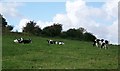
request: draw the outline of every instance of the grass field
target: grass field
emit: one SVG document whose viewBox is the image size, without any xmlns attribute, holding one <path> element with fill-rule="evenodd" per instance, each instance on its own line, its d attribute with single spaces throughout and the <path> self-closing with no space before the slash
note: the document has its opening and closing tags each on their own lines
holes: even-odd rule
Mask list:
<svg viewBox="0 0 120 71">
<path fill-rule="evenodd" d="M 109 45 L 109 49 L 105 50 L 106 49 L 102 49 L 95 47 L 93 47 L 91 42 L 87 42 L 72 40 L 61 39 L 53 38 L 51 39 L 57 40 L 61 40 L 65 42 L 65 45 L 48 45 L 46 40 L 50 38 L 46 38 L 31 36 L 31 37 L 19 35 L 5 35 L 3 36 L 2 47 L 2 68 L 5 69 L 114 69 L 118 68 L 118 46 Z M 32 43 L 30 44 L 21 44 L 13 43 L 13 40 L 17 37 L 31 38 L 32 39 Z"/>
</svg>

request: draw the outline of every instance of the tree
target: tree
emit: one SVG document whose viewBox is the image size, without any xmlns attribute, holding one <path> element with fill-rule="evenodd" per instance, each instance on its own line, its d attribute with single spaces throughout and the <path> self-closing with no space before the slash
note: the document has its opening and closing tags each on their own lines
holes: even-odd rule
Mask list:
<svg viewBox="0 0 120 71">
<path fill-rule="evenodd" d="M 69 37 L 75 38 L 76 36 L 76 29 L 75 28 L 73 29 L 66 30 L 68 31 L 66 32 Z"/>
<path fill-rule="evenodd" d="M 36 24 L 36 22 L 32 21 L 28 22 L 27 22 L 25 27 L 23 27 L 23 32 L 29 33 L 31 33 L 29 34 L 34 33 L 34 28 Z"/>
<path fill-rule="evenodd" d="M 82 40 L 83 36 L 83 34 L 81 30 L 80 29 L 76 29 L 75 28 L 67 30 L 66 34 L 68 34 L 66 35 L 72 39 L 75 39 Z"/>
<path fill-rule="evenodd" d="M 39 26 L 35 26 L 34 29 L 34 33 L 33 34 L 37 36 L 41 35 L 42 30 L 41 29 Z"/>
<path fill-rule="evenodd" d="M 43 28 L 42 34 L 47 36 L 54 37 L 55 36 L 59 36 L 61 33 L 62 29 L 62 25 L 58 23 L 56 24 L 54 23 L 53 25 L 45 27 L 46 28 Z"/>
<path fill-rule="evenodd" d="M 27 22 L 25 27 L 23 27 L 23 32 L 30 34 L 37 35 L 37 36 L 41 34 L 41 30 L 42 31 L 40 27 L 36 25 L 36 22 L 32 21 L 28 21 L 30 22 Z"/>
<path fill-rule="evenodd" d="M 13 26 L 9 25 L 7 25 L 7 29 L 11 31 L 12 29 L 13 31 Z"/>
<path fill-rule="evenodd" d="M 2 25 L 2 32 L 11 32 L 9 31 L 13 30 L 13 26 L 9 25 L 8 25 L 6 20 L 3 16 L 3 15 L 0 14 L 0 25 Z"/>
<path fill-rule="evenodd" d="M 87 32 L 85 33 L 84 34 L 84 40 L 87 41 L 93 41 L 97 38 L 91 33 Z"/>
<path fill-rule="evenodd" d="M 2 27 L 6 27 L 7 23 L 5 17 L 4 19 L 3 15 L 0 14 L 0 18 L 1 22 L 0 23 L 2 23 Z"/>
<path fill-rule="evenodd" d="M 81 26 L 78 30 L 82 33 L 85 33 L 86 31 L 86 29 L 82 27 Z"/>
<path fill-rule="evenodd" d="M 65 38 L 67 38 L 68 37 L 66 31 L 62 32 L 61 31 L 60 37 Z"/>
</svg>

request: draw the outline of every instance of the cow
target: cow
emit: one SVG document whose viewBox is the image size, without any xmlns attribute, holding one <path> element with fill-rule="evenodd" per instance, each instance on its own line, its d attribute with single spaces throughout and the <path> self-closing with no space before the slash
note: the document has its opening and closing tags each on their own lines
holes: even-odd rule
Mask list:
<svg viewBox="0 0 120 71">
<path fill-rule="evenodd" d="M 19 38 L 21 39 L 15 39 L 14 42 L 17 43 L 22 43 L 23 39 L 24 38 Z"/>
<path fill-rule="evenodd" d="M 110 41 L 106 40 L 102 43 L 101 48 L 103 48 L 108 49 L 108 46 L 109 42 Z"/>
<path fill-rule="evenodd" d="M 101 46 L 103 43 L 104 39 L 95 39 L 93 42 L 93 46 L 100 47 L 101 47 Z"/>
<path fill-rule="evenodd" d="M 15 39 L 14 42 L 17 43 L 24 43 L 24 44 L 28 43 L 32 43 L 32 40 L 30 39 L 26 40 L 22 38 L 18 39 Z"/>
<path fill-rule="evenodd" d="M 49 39 L 51 40 L 47 40 L 48 44 L 56 44 L 63 45 L 65 43 L 62 41 L 56 41 Z"/>
<path fill-rule="evenodd" d="M 96 40 L 93 41 L 93 46 L 98 46 L 98 45 Z"/>
<path fill-rule="evenodd" d="M 62 41 L 58 41 L 59 46 L 60 45 L 64 45 L 64 42 Z"/>
<path fill-rule="evenodd" d="M 101 40 L 99 39 L 95 39 L 93 42 L 93 46 L 99 47 L 100 43 L 101 45 Z"/>
<path fill-rule="evenodd" d="M 50 39 L 51 40 L 47 40 L 48 44 L 56 44 L 56 41 L 54 41 Z"/>
</svg>

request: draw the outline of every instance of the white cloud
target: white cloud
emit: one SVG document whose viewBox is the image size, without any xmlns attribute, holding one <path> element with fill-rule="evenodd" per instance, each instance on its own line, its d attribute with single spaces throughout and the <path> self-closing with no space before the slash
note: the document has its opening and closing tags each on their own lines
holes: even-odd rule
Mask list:
<svg viewBox="0 0 120 71">
<path fill-rule="evenodd" d="M 103 7 L 103 8 L 107 13 L 105 14 L 108 14 L 107 18 L 110 19 L 112 18 L 110 17 L 117 17 L 118 13 L 118 3 L 120 0 L 111 0 L 107 2 L 106 3 Z"/>
<path fill-rule="evenodd" d="M 118 43 L 118 20 L 117 20 L 113 22 L 113 24 L 108 27 L 108 31 L 109 33 L 107 37 L 109 39 L 114 43 Z"/>
<path fill-rule="evenodd" d="M 48 22 L 40 21 L 40 20 L 36 22 L 37 24 L 35 25 L 37 25 L 42 29 L 47 26 L 49 26 L 53 24 L 53 22 Z"/>
<path fill-rule="evenodd" d="M 10 17 L 8 16 L 12 17 L 16 17 L 20 18 L 24 16 L 18 12 L 20 11 L 17 10 L 18 7 L 23 5 L 23 3 L 9 2 L 11 3 L 7 2 L 1 2 L 0 5 L 0 13 L 4 15 L 5 16 Z"/>
<path fill-rule="evenodd" d="M 16 27 L 12 30 L 15 31 L 17 30 L 18 32 L 22 32 L 23 27 L 25 27 L 27 22 L 31 21 L 28 19 L 21 19 L 19 24 L 14 26 Z"/>
</svg>

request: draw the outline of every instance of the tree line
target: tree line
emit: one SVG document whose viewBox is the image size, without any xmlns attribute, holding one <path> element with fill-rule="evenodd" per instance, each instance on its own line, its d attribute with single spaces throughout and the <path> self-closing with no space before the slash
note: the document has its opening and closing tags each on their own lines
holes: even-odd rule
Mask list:
<svg viewBox="0 0 120 71">
<path fill-rule="evenodd" d="M 92 41 L 96 38 L 92 33 L 88 32 L 87 31 L 85 28 L 81 27 L 77 29 L 73 28 L 71 28 L 66 31 L 62 31 L 62 24 L 57 23 L 53 23 L 53 25 L 49 26 L 47 26 L 42 29 L 37 25 L 35 24 L 38 24 L 34 21 L 30 21 L 28 22 L 27 22 L 25 27 L 23 27 L 22 32 L 23 33 L 31 34 L 32 35 L 39 36 L 54 37 L 59 37 L 68 39 L 72 39 L 84 41 Z M 13 29 L 13 26 L 7 24 L 6 19 L 2 17 L 4 16 L 0 15 L 0 17 L 2 20 L 2 29 L 3 31 L 2 32 L 10 31 L 9 32 Z"/>
<path fill-rule="evenodd" d="M 0 24 L 2 28 L 2 33 L 7 32 L 11 32 L 9 31 L 13 30 L 13 26 L 12 25 L 8 25 L 8 24 L 5 18 L 0 14 Z"/>
</svg>

